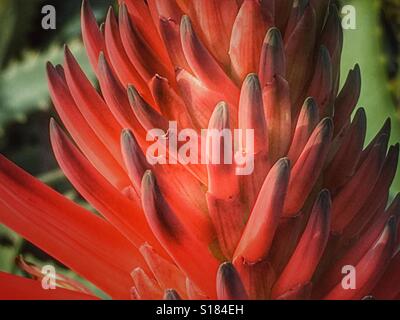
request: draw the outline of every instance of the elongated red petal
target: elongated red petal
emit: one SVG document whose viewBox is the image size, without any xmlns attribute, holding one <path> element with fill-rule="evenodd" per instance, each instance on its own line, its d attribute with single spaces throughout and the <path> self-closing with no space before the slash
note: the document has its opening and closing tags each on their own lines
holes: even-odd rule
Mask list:
<svg viewBox="0 0 400 320">
<path fill-rule="evenodd" d="M 269 173 L 265 180 L 247 224 L 235 253 L 235 258 L 242 257 L 248 262 L 256 262 L 265 258 L 268 254 L 277 227 L 282 213 L 283 204 L 285 197 L 289 179 L 290 169 L 290 165 L 288 160 L 285 158 L 278 161 Z"/>
<path fill-rule="evenodd" d="M 242 193 L 247 199 L 249 208 L 252 208 L 267 174 L 271 166 L 268 156 L 269 147 L 268 142 L 268 138 L 267 123 L 265 115 L 261 86 L 257 75 L 253 74 L 249 74 L 246 78 L 242 86 L 241 94 L 239 104 L 239 128 L 241 134 L 241 138 L 239 148 L 245 155 L 253 157 L 253 169 L 250 175 L 244 175 L 242 178 L 242 188 L 244 189 Z M 251 146 L 246 146 L 249 132 L 253 135 Z"/>
<path fill-rule="evenodd" d="M 163 60 L 160 56 L 155 53 L 146 41 L 141 37 L 140 32 L 136 27 L 136 25 L 132 23 L 128 14 L 127 7 L 123 4 L 121 4 L 119 12 L 119 25 L 121 38 L 123 45 L 130 60 L 138 72 L 147 83 L 154 75 L 159 74 L 171 80 L 174 79 L 172 67 L 169 61 L 169 57 Z"/>
<path fill-rule="evenodd" d="M 315 68 L 314 74 L 310 85 L 308 91 L 308 96 L 313 97 L 316 101 L 319 108 L 319 114 L 321 118 L 327 116 L 333 116 L 333 108 L 332 99 L 333 82 L 332 67 L 331 58 L 328 50 L 323 46 L 322 46 L 319 51 L 318 59 Z"/>
<path fill-rule="evenodd" d="M 122 127 L 129 128 L 135 132 L 136 136 L 141 140 L 145 139 L 145 132 L 140 124 L 134 115 L 130 106 L 126 91 L 120 84 L 115 77 L 106 60 L 103 54 L 100 54 L 98 72 L 99 76 L 98 77 L 101 89 L 104 99 L 111 111 Z"/>
<path fill-rule="evenodd" d="M 96 19 L 91 9 L 87 0 L 83 0 L 82 4 L 81 13 L 82 39 L 85 45 L 86 51 L 93 70 L 97 75 L 97 63 L 100 52 L 105 50 L 105 45 L 104 38 L 97 24 Z"/>
<path fill-rule="evenodd" d="M 263 151 L 268 151 L 268 138 L 266 117 L 265 116 L 260 82 L 256 74 L 249 74 L 246 78 L 242 86 L 239 107 L 239 128 L 244 132 L 247 130 L 254 130 L 254 153 L 256 154 Z M 246 149 L 246 140 L 243 134 L 243 139 L 242 146 L 245 151 Z"/>
<path fill-rule="evenodd" d="M 271 22 L 266 21 L 262 13 L 259 1 L 251 0 L 246 0 L 243 3 L 237 15 L 233 26 L 230 44 L 229 52 L 233 74 L 237 83 L 241 83 L 249 73 L 255 73 L 258 71 L 260 63 L 260 56 L 264 38 L 269 26 L 271 26 Z"/>
<path fill-rule="evenodd" d="M 150 92 L 145 81 L 144 80 L 130 61 L 126 53 L 120 36 L 118 24 L 113 11 L 111 7 L 108 12 L 105 24 L 105 30 L 104 34 L 106 46 L 110 61 L 119 79 L 124 86 L 125 87 L 132 83 L 148 103 L 152 103 Z"/>
<path fill-rule="evenodd" d="M 304 285 L 310 282 L 315 271 L 320 261 L 329 237 L 330 225 L 330 216 L 331 204 L 330 195 L 328 190 L 323 190 L 319 195 L 315 203 L 310 217 L 305 230 L 302 235 L 294 252 L 278 279 L 273 288 L 272 297 L 278 297 L 299 285 Z"/>
<path fill-rule="evenodd" d="M 273 284 L 276 279 L 275 273 L 269 261 L 267 260 L 263 260 L 256 262 L 247 262 L 244 258 L 240 257 L 234 260 L 234 265 L 237 271 L 249 297 L 249 299 L 254 299 L 261 300 L 270 299 L 270 295 L 271 289 Z"/>
<path fill-rule="evenodd" d="M 192 128 L 193 126 L 192 120 L 184 103 L 181 98 L 174 90 L 170 85 L 167 79 L 160 76 L 156 74 L 151 80 L 149 84 L 154 100 L 160 110 L 162 114 L 170 120 L 175 120 L 182 129 L 187 128 Z"/>
<path fill-rule="evenodd" d="M 181 69 L 177 71 L 177 80 L 178 86 L 181 96 L 185 103 L 188 110 L 197 129 L 203 129 L 208 127 L 208 123 L 211 116 L 217 103 L 224 100 L 223 95 L 216 91 L 215 92 L 206 87 L 202 82 L 187 71 L 187 70 Z"/>
<path fill-rule="evenodd" d="M 229 67 L 230 63 L 229 53 L 228 55 L 229 47 L 229 41 L 231 38 L 232 28 L 238 12 L 238 7 L 236 1 L 226 0 L 195 0 L 193 5 L 196 16 L 196 21 L 201 31 L 201 35 L 204 40 L 207 47 L 217 60 L 225 67 Z"/>
<path fill-rule="evenodd" d="M 180 24 L 181 18 L 178 20 L 174 20 L 171 18 L 166 18 L 163 16 L 159 18 L 159 27 L 161 36 L 167 47 L 170 58 L 174 67 L 184 68 L 190 71 L 190 68 L 186 60 L 183 50 L 181 42 L 180 31 Z"/>
<path fill-rule="evenodd" d="M 266 120 L 268 129 L 269 157 L 272 163 L 274 163 L 280 158 L 287 154 L 292 136 L 292 127 L 291 122 L 292 116 L 291 112 L 292 106 L 290 98 L 289 85 L 285 79 L 278 75 L 276 75 L 272 81 L 263 88 L 263 98 Z"/>
<path fill-rule="evenodd" d="M 0 272 L 0 299 L 3 300 L 97 300 L 97 297 L 80 292 L 59 288 L 55 290 L 46 290 L 42 288 L 40 281 L 28 279 L 22 277 Z"/>
<path fill-rule="evenodd" d="M 168 55 L 166 51 L 165 47 L 158 34 L 156 26 L 153 22 L 149 7 L 145 0 L 117 0 L 122 7 L 126 5 L 126 11 L 128 12 L 132 22 L 133 26 L 137 33 L 138 37 L 142 38 L 144 42 L 148 45 L 150 50 L 154 52 L 156 56 L 160 57 L 160 60 L 166 62 L 168 61 Z"/>
<path fill-rule="evenodd" d="M 311 296 L 312 290 L 312 283 L 308 283 L 306 284 L 300 284 L 286 292 L 276 298 L 276 300 L 309 300 Z"/>
<path fill-rule="evenodd" d="M 140 266 L 146 269 L 143 261 L 136 248 L 107 222 L 94 214 L 80 207 L 35 179 L 8 161 L 4 157 L 0 157 L 0 221 L 43 250 L 105 291 L 115 298 L 129 298 L 130 279 L 128 275 L 133 266 Z"/>
<path fill-rule="evenodd" d="M 379 176 L 385 157 L 387 145 L 387 136 L 383 136 L 378 141 L 352 178 L 333 199 L 332 214 L 332 229 L 334 232 L 341 233 L 348 224 L 362 207 L 369 196 Z"/>
<path fill-rule="evenodd" d="M 79 110 L 74 101 L 63 78 L 64 74 L 61 67 L 58 68 L 62 74 L 61 76 L 52 65 L 48 62 L 47 69 L 48 85 L 53 102 L 60 117 L 71 136 L 88 159 L 107 180 L 111 182 L 116 187 L 120 189 L 126 187 L 129 183 L 126 175 L 122 168 L 113 156 L 102 142 L 97 136 Z"/>
<path fill-rule="evenodd" d="M 358 101 L 361 91 L 361 81 L 360 68 L 358 64 L 349 73 L 347 79 L 340 93 L 336 99 L 335 104 L 335 118 L 334 116 L 335 133 L 338 133 L 349 120 L 350 116 L 356 105 Z"/>
<path fill-rule="evenodd" d="M 372 292 L 372 296 L 380 300 L 396 300 L 400 292 L 400 251 L 398 251 L 392 259 L 389 265 L 384 274 L 380 280 L 378 284 Z"/>
<path fill-rule="evenodd" d="M 300 156 L 319 120 L 318 112 L 318 108 L 313 98 L 307 98 L 304 103 L 297 121 L 297 124 L 295 129 L 294 134 L 288 154 L 288 157 L 291 161 L 292 165 L 294 165 Z"/>
<path fill-rule="evenodd" d="M 259 68 L 260 82 L 262 87 L 273 81 L 274 77 L 278 75 L 285 78 L 286 70 L 286 60 L 283 42 L 281 34 L 278 28 L 270 28 L 266 35 L 262 46 L 260 64 Z"/>
<path fill-rule="evenodd" d="M 233 157 L 234 150 L 232 132 L 230 129 L 230 116 L 229 109 L 226 103 L 220 102 L 216 107 L 210 119 L 207 135 L 207 143 L 206 150 L 208 166 L 207 164 L 208 180 L 208 192 L 218 198 L 227 199 L 238 194 L 239 190 L 239 185 L 238 176 L 236 173 L 236 166 Z M 221 189 L 221 183 L 225 183 L 225 187 Z"/>
<path fill-rule="evenodd" d="M 161 300 L 163 295 L 162 290 L 155 280 L 149 277 L 143 269 L 139 268 L 136 268 L 132 271 L 131 276 L 135 285 L 135 291 L 137 294 L 139 299 L 146 300 Z"/>
<path fill-rule="evenodd" d="M 63 170 L 73 184 L 82 195 L 90 203 L 100 212 L 138 248 L 145 240 L 150 242 L 155 246 L 160 248 L 147 223 L 140 205 L 139 198 L 130 200 L 109 184 L 94 169 L 73 145 L 67 137 L 53 120 L 50 126 L 51 139 L 54 152 L 57 160 Z"/>
<path fill-rule="evenodd" d="M 206 150 L 209 164 L 207 165 L 208 177 L 208 191 L 206 195 L 209 214 L 215 228 L 216 233 L 222 252 L 226 258 L 231 259 L 244 227 L 245 214 L 239 191 L 239 177 L 236 172 L 236 166 L 232 156 L 234 151 L 233 140 L 230 128 L 230 121 L 228 107 L 223 101 L 217 105 L 213 114 L 211 117 L 207 133 Z M 226 162 L 228 156 L 231 156 L 230 161 Z M 220 187 L 224 184 L 224 188 Z"/>
<path fill-rule="evenodd" d="M 217 62 L 208 51 L 201 42 L 194 31 L 190 20 L 188 16 L 183 16 L 181 22 L 181 29 L 180 27 L 182 46 L 186 59 L 195 75 L 209 88 L 223 94 L 225 100 L 231 104 L 236 105 L 239 99 L 239 89 L 226 74 L 223 69 L 219 66 Z"/>
<path fill-rule="evenodd" d="M 376 284 L 382 275 L 390 259 L 393 252 L 395 233 L 395 224 L 392 218 L 387 225 L 376 242 L 372 246 L 362 258 L 355 266 L 356 274 L 356 288 L 353 290 L 347 290 L 343 288 L 342 283 L 338 284 L 323 298 L 327 300 L 344 299 L 348 300 L 351 299 L 360 299 L 369 294 Z"/>
<path fill-rule="evenodd" d="M 158 283 L 161 289 L 166 289 L 173 288 L 184 298 L 186 298 L 186 277 L 178 267 L 174 264 L 158 255 L 148 244 L 141 245 L 140 251 Z"/>
<path fill-rule="evenodd" d="M 306 86 L 312 75 L 311 73 L 313 60 L 313 53 L 316 37 L 316 18 L 314 10 L 310 4 L 306 4 L 306 7 L 300 11 L 302 11 L 299 18 L 294 22 L 293 31 L 291 32 L 286 31 L 285 38 L 285 49 L 287 60 L 287 79 L 290 85 L 292 101 L 295 108 L 293 113 L 296 117 L 306 96 Z M 302 3 L 309 3 L 306 1 L 295 1 L 294 5 Z"/>
<path fill-rule="evenodd" d="M 284 207 L 284 215 L 288 217 L 296 215 L 303 206 L 314 185 L 319 177 L 329 149 L 333 132 L 333 126 L 331 118 L 324 118 L 315 129 L 313 133 L 310 137 L 302 153 L 292 170 L 287 194 Z"/>
<path fill-rule="evenodd" d="M 360 158 L 366 134 L 366 117 L 364 109 L 360 108 L 357 112 L 350 127 L 346 133 L 336 154 L 326 170 L 324 177 L 326 185 L 329 189 L 334 191 L 343 186 L 354 174 Z"/>
<path fill-rule="evenodd" d="M 119 136 L 122 129 L 110 111 L 108 107 L 102 98 L 92 85 L 83 72 L 75 59 L 69 49 L 65 46 L 65 74 L 68 86 L 71 92 L 71 94 L 81 112 L 95 133 L 114 156 L 119 163 L 122 164 L 121 154 L 119 148 Z"/>
<path fill-rule="evenodd" d="M 373 190 L 371 191 L 371 195 L 359 211 L 345 230 L 343 235 L 346 237 L 355 237 L 361 233 L 371 220 L 382 205 L 386 206 L 389 196 L 389 190 L 395 176 L 399 157 L 399 144 L 398 144 L 390 148 L 378 180 L 375 185 Z"/>
<path fill-rule="evenodd" d="M 154 233 L 158 239 L 173 258 L 178 266 L 190 277 L 201 290 L 211 297 L 215 297 L 215 282 L 211 279 L 216 279 L 211 275 L 216 274 L 219 262 L 215 259 L 204 245 L 200 244 L 179 220 L 166 202 L 159 189 L 151 172 L 147 171 L 143 177 L 142 186 L 142 204 L 148 221 Z M 205 271 L 211 277 L 204 278 Z"/>
</svg>

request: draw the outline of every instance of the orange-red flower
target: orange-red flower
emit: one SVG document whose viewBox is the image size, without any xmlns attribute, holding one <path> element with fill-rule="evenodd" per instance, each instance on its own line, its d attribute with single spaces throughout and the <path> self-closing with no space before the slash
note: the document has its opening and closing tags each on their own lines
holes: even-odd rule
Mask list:
<svg viewBox="0 0 400 320">
<path fill-rule="evenodd" d="M 60 195 L 2 157 L 0 161 L 0 221 L 102 289 L 113 298 L 156 299 L 360 299 L 370 294 L 378 298 L 400 298 L 399 195 L 388 207 L 389 189 L 397 169 L 399 145 L 389 147 L 390 121 L 365 148 L 366 116 L 362 107 L 353 114 L 360 94 L 360 71 L 357 65 L 350 71 L 343 88 L 339 88 L 339 70 L 343 36 L 336 7 L 327 0 L 120 0 L 118 20 L 111 8 L 103 26 L 99 29 L 86 1 L 82 7 L 82 33 L 88 56 L 99 82 L 99 91 L 92 86 L 67 47 L 63 66 L 46 65 L 51 98 L 70 137 L 52 120 L 50 124 L 51 141 L 58 163 L 77 190 L 102 216 L 95 215 Z M 144 156 L 149 145 L 145 135 L 153 128 L 168 130 L 168 120 L 176 120 L 180 129 L 254 129 L 254 172 L 247 176 L 236 175 L 236 164 L 149 164 Z M 0 297 L 65 298 L 89 298 L 85 290 L 63 278 L 64 289 L 46 294 L 37 281 L 21 279 L 0 273 Z M 345 265 L 355 269 L 356 287 L 348 290 L 342 285 Z M 37 278 L 37 270 L 24 265 Z M 244 145 L 243 154 L 252 152 Z"/>
</svg>

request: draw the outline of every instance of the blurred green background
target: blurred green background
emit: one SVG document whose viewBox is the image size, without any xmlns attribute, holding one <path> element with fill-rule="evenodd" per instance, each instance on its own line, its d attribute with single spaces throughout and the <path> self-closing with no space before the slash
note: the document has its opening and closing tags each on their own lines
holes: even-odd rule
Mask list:
<svg viewBox="0 0 400 320">
<path fill-rule="evenodd" d="M 57 167 L 51 151 L 48 134 L 48 122 L 54 111 L 49 99 L 45 75 L 45 63 L 49 60 L 59 64 L 62 60 L 63 43 L 68 43 L 84 70 L 93 78 L 80 38 L 80 10 L 81 0 L 0 0 L 0 152 L 29 172 L 72 199 L 85 205 Z M 362 93 L 359 105 L 365 107 L 368 115 L 368 140 L 378 131 L 387 117 L 391 116 L 393 124 L 392 142 L 400 141 L 400 0 L 342 0 L 341 5 L 351 4 L 355 6 L 357 14 L 357 30 L 345 30 L 345 41 L 342 65 L 342 79 L 355 64 L 359 62 L 362 72 Z M 15 258 L 22 254 L 27 261 L 40 265 L 48 262 L 55 263 L 51 258 L 0 224 L 0 270 L 18 274 L 24 274 L 15 263 Z M 55 6 L 57 14 L 57 30 L 42 30 L 41 25 L 41 7 L 49 4 Z M 103 19 L 109 5 L 115 4 L 113 0 L 90 0 L 91 5 L 98 19 Z M 58 264 L 58 271 L 76 279 L 79 278 Z M 393 193 L 400 191 L 400 177 L 393 186 Z"/>
</svg>

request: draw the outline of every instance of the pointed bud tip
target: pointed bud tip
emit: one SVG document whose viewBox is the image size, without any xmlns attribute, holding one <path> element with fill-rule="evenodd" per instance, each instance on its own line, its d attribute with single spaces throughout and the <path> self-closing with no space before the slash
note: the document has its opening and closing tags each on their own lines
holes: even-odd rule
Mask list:
<svg viewBox="0 0 400 320">
<path fill-rule="evenodd" d="M 326 67 L 330 66 L 331 62 L 331 57 L 329 51 L 326 47 L 327 46 L 322 45 L 320 48 L 319 53 L 322 63 L 323 61 L 323 66 Z"/>
<path fill-rule="evenodd" d="M 265 43 L 272 47 L 277 48 L 281 47 L 282 45 L 282 38 L 281 33 L 279 29 L 275 27 L 273 27 L 269 29 L 265 37 L 264 42 Z"/>
<path fill-rule="evenodd" d="M 332 204 L 331 199 L 331 195 L 329 190 L 328 189 L 324 189 L 319 193 L 317 202 L 321 208 L 324 213 L 328 213 L 330 210 Z"/>
<path fill-rule="evenodd" d="M 309 111 L 310 112 L 311 112 L 315 110 L 318 110 L 318 107 L 316 102 L 314 98 L 313 97 L 309 97 L 305 99 L 304 105 Z"/>
<path fill-rule="evenodd" d="M 192 25 L 189 16 L 185 15 L 183 15 L 181 19 L 180 31 L 183 36 L 184 36 L 188 33 L 193 33 Z"/>
<path fill-rule="evenodd" d="M 209 123 L 209 129 L 217 129 L 221 130 L 229 127 L 229 108 L 226 102 L 222 101 L 216 105 L 216 106 L 212 115 L 211 116 Z"/>
<path fill-rule="evenodd" d="M 332 118 L 328 117 L 326 118 L 324 118 L 321 122 L 322 132 L 322 136 L 325 138 L 327 138 L 332 135 L 334 126 Z"/>
<path fill-rule="evenodd" d="M 223 262 L 219 267 L 218 271 L 218 275 L 219 275 L 225 279 L 230 279 L 236 274 L 236 270 L 232 263 L 230 262 Z"/>
<path fill-rule="evenodd" d="M 154 185 L 154 178 L 153 174 L 151 170 L 146 170 L 144 174 L 143 173 L 142 184 L 143 185 L 147 187 Z"/>
<path fill-rule="evenodd" d="M 177 292 L 173 289 L 166 289 L 164 293 L 164 300 L 181 300 L 181 298 Z"/>
</svg>

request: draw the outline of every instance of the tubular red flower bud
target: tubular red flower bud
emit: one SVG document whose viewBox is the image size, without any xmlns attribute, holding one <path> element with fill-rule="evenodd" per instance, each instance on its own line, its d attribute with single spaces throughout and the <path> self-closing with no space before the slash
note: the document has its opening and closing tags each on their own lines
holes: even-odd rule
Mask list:
<svg viewBox="0 0 400 320">
<path fill-rule="evenodd" d="M 216 284 L 217 282 L 217 297 L 222 300 L 247 300 L 248 298 L 247 294 L 238 274 L 234 267 L 231 263 L 223 263 L 218 270 Z"/>
</svg>

